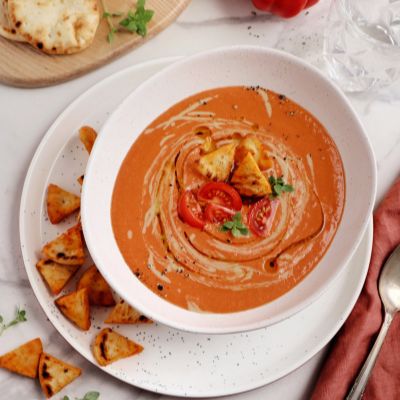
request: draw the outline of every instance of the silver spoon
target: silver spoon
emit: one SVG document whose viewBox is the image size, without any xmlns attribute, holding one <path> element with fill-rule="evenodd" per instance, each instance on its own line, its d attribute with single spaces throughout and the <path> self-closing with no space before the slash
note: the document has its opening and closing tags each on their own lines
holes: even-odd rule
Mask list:
<svg viewBox="0 0 400 400">
<path fill-rule="evenodd" d="M 380 350 L 394 316 L 400 309 L 400 244 L 392 253 L 386 262 L 381 273 L 379 280 L 379 292 L 384 308 L 384 320 L 373 347 L 370 352 L 346 399 L 347 400 L 358 400 L 362 398 L 365 389 Z"/>
</svg>

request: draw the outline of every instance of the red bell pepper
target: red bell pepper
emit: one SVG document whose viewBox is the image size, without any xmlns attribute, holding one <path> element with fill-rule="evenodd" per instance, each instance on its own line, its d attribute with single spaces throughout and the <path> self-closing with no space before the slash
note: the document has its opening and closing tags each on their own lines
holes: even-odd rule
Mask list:
<svg viewBox="0 0 400 400">
<path fill-rule="evenodd" d="M 261 10 L 270 12 L 285 18 L 289 18 L 294 16 L 300 13 L 304 9 L 310 7 L 318 2 L 318 0 L 252 0 L 255 7 Z"/>
</svg>

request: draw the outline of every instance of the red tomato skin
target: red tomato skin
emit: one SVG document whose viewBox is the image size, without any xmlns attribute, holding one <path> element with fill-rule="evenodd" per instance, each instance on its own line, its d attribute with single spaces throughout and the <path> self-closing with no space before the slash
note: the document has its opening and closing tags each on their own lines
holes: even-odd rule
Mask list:
<svg viewBox="0 0 400 400">
<path fill-rule="evenodd" d="M 271 201 L 268 197 L 265 197 L 256 203 L 251 206 L 248 213 L 248 224 L 251 231 L 254 235 L 261 237 L 266 237 L 269 235 L 278 204 L 278 200 Z M 265 214 L 266 214 L 263 218 L 264 226 L 258 226 L 256 221 L 258 212 L 264 207 L 265 209 Z"/>
<path fill-rule="evenodd" d="M 210 202 L 228 208 L 232 209 L 236 211 L 240 211 L 242 207 L 242 200 L 238 192 L 231 186 L 225 183 L 221 182 L 210 182 L 203 185 L 199 190 L 198 194 L 198 198 L 200 201 L 209 203 Z"/>
<path fill-rule="evenodd" d="M 252 0 L 255 7 L 261 10 L 270 12 L 284 18 L 289 18 L 293 17 L 298 14 L 304 9 L 310 7 L 318 2 L 318 0 Z"/>
<path fill-rule="evenodd" d="M 183 221 L 191 226 L 196 228 L 203 229 L 205 225 L 205 222 L 202 210 L 196 199 L 196 198 L 192 191 L 184 191 L 180 196 L 178 203 L 178 214 Z M 196 208 L 196 210 L 190 209 L 191 206 Z"/>
</svg>

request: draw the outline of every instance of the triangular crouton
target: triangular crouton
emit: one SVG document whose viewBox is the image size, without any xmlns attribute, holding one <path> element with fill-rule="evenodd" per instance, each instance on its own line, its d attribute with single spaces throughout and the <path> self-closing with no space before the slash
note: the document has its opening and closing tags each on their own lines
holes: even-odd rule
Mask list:
<svg viewBox="0 0 400 400">
<path fill-rule="evenodd" d="M 48 286 L 51 292 L 56 295 L 60 293 L 61 291 L 80 267 L 80 265 L 63 265 L 55 262 L 51 260 L 47 259 L 48 260 L 40 260 L 36 265 L 37 269 Z"/>
<path fill-rule="evenodd" d="M 110 324 L 126 324 L 147 323 L 152 323 L 153 321 L 141 314 L 135 309 L 128 304 L 123 300 L 121 299 L 115 306 L 108 316 L 104 322 Z"/>
<path fill-rule="evenodd" d="M 97 133 L 96 132 L 92 127 L 88 126 L 84 126 L 80 128 L 79 132 L 79 136 L 81 141 L 84 145 L 89 154 L 90 154 L 95 141 L 97 137 Z"/>
<path fill-rule="evenodd" d="M 89 296 L 89 301 L 91 305 L 106 306 L 115 306 L 115 301 L 110 287 L 98 270 L 94 264 L 84 272 L 80 278 L 77 285 L 77 289 L 87 288 Z"/>
<path fill-rule="evenodd" d="M 271 193 L 271 188 L 269 183 L 265 176 L 261 172 L 254 158 L 251 153 L 247 153 L 247 154 L 238 165 L 237 169 L 235 170 L 231 179 L 231 182 L 241 195 L 248 196 L 264 196 Z"/>
<path fill-rule="evenodd" d="M 93 354 L 97 361 L 102 367 L 118 360 L 124 358 L 140 353 L 143 349 L 143 347 L 129 339 L 121 335 L 109 328 L 105 328 L 99 332 L 95 339 L 93 346 Z"/>
<path fill-rule="evenodd" d="M 80 197 L 63 189 L 56 185 L 50 184 L 47 190 L 47 212 L 49 219 L 52 224 L 56 224 L 80 208 Z"/>
<path fill-rule="evenodd" d="M 220 181 L 224 181 L 228 179 L 231 172 L 234 164 L 234 160 L 236 144 L 228 144 L 220 147 L 220 148 L 200 157 L 198 167 L 199 172 L 204 176 L 210 179 Z"/>
<path fill-rule="evenodd" d="M 88 290 L 85 288 L 79 290 L 63 296 L 54 301 L 60 310 L 68 319 L 74 323 L 83 330 L 88 330 L 91 324 L 90 319 L 90 311 Z"/>
<path fill-rule="evenodd" d="M 51 397 L 81 375 L 81 369 L 64 362 L 54 357 L 47 353 L 42 353 L 39 364 L 39 381 L 43 392 L 47 398 Z"/>
<path fill-rule="evenodd" d="M 84 175 L 79 176 L 77 179 L 77 181 L 82 187 L 84 179 Z"/>
<path fill-rule="evenodd" d="M 32 378 L 36 378 L 40 356 L 43 350 L 42 343 L 39 337 L 30 341 L 7 353 L 0 357 L 0 367 L 4 368 L 16 373 Z"/>
<path fill-rule="evenodd" d="M 42 252 L 45 259 L 50 259 L 60 264 L 67 265 L 82 265 L 84 262 L 84 251 L 80 224 L 79 223 L 62 234 L 52 241 L 48 243 L 43 247 Z"/>
</svg>

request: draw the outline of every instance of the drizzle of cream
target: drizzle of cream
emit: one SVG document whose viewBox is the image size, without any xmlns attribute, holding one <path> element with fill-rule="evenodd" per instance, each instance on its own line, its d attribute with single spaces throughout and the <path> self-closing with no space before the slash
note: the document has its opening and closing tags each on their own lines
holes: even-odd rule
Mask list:
<svg viewBox="0 0 400 400">
<path fill-rule="evenodd" d="M 128 230 L 127 233 L 127 237 L 130 241 L 133 237 L 133 233 L 132 230 Z"/>
<path fill-rule="evenodd" d="M 259 88 L 261 89 L 257 89 L 257 92 L 261 97 L 264 102 L 267 113 L 270 119 L 272 116 L 272 106 L 269 100 L 268 94 L 266 90 Z"/>
<path fill-rule="evenodd" d="M 195 301 L 188 299 L 187 300 L 187 309 L 190 311 L 200 313 L 211 313 L 201 309 Z"/>
<path fill-rule="evenodd" d="M 314 184 L 315 181 L 315 173 L 313 161 L 312 157 L 310 153 L 307 153 L 306 158 L 311 174 L 312 180 Z"/>
<path fill-rule="evenodd" d="M 171 281 L 166 275 L 161 273 L 154 265 L 154 257 L 152 253 L 149 253 L 148 264 L 147 264 L 149 268 L 155 276 L 156 276 L 161 280 L 167 283 L 171 283 Z"/>
</svg>

